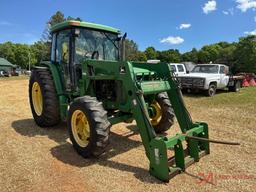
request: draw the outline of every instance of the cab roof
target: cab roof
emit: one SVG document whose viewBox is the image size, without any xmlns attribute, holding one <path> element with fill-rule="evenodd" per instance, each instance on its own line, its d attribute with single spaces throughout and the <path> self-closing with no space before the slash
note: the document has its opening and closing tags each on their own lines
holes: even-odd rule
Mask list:
<svg viewBox="0 0 256 192">
<path fill-rule="evenodd" d="M 59 31 L 60 30 L 70 27 L 75 26 L 73 27 L 77 27 L 88 28 L 93 29 L 106 31 L 114 33 L 120 33 L 120 30 L 109 26 L 98 24 L 87 22 L 82 22 L 75 20 L 69 20 L 67 21 L 66 21 L 59 23 L 55 25 L 51 28 L 51 32 Z"/>
</svg>

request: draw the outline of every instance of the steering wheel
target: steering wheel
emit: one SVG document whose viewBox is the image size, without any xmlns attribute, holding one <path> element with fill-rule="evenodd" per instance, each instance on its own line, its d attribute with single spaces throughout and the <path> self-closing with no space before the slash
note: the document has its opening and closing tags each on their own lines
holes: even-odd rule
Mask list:
<svg viewBox="0 0 256 192">
<path fill-rule="evenodd" d="M 91 59 L 95 59 L 98 60 L 99 58 L 99 52 L 97 51 L 93 51 L 91 58 Z"/>
</svg>

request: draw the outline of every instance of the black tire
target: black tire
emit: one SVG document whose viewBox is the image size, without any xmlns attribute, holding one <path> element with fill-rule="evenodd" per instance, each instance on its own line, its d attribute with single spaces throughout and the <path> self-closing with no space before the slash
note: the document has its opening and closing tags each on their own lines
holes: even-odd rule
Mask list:
<svg viewBox="0 0 256 192">
<path fill-rule="evenodd" d="M 209 85 L 209 88 L 206 93 L 207 95 L 207 96 L 211 97 L 215 95 L 216 93 L 216 88 L 217 90 L 216 84 L 213 83 Z"/>
<path fill-rule="evenodd" d="M 109 137 L 110 127 L 111 125 L 107 118 L 107 111 L 105 111 L 103 107 L 101 102 L 98 102 L 96 98 L 88 96 L 83 96 L 85 97 L 80 97 L 75 99 L 74 102 L 71 103 L 70 108 L 68 114 L 68 127 L 71 141 L 73 144 L 74 149 L 78 152 L 78 154 L 85 158 L 101 155 L 105 150 L 106 147 L 109 142 Z M 72 130 L 72 117 L 73 113 L 77 110 L 79 110 L 83 112 L 88 120 L 90 132 L 87 146 L 81 146 L 77 141 L 74 134 Z"/>
<path fill-rule="evenodd" d="M 240 81 L 236 81 L 234 85 L 234 86 L 229 87 L 229 91 L 235 92 L 239 92 L 241 88 L 241 82 Z"/>
<path fill-rule="evenodd" d="M 157 125 L 153 125 L 154 129 L 156 133 L 162 133 L 170 129 L 171 127 L 174 123 L 174 119 L 175 115 L 171 104 L 168 96 L 166 92 L 161 93 L 157 94 L 155 98 L 156 102 L 160 105 L 162 114 L 161 118 L 158 124 Z"/>
<path fill-rule="evenodd" d="M 56 125 L 60 122 L 60 118 L 59 103 L 54 83 L 52 76 L 49 70 L 47 69 L 41 69 L 35 68 L 32 72 L 29 83 L 29 97 L 30 105 L 33 117 L 37 125 L 41 127 L 48 127 Z M 36 113 L 35 108 L 33 101 L 32 94 L 32 88 L 35 82 L 39 84 L 42 96 L 42 110 L 41 114 Z"/>
</svg>

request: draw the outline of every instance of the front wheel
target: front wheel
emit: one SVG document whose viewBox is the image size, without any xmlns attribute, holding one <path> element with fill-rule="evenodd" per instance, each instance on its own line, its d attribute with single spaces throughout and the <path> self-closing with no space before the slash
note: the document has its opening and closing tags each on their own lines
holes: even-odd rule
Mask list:
<svg viewBox="0 0 256 192">
<path fill-rule="evenodd" d="M 107 113 L 104 109 L 101 102 L 98 102 L 96 98 L 88 96 L 83 96 L 85 97 L 80 97 L 74 100 L 70 107 L 68 115 L 68 127 L 71 141 L 75 150 L 82 156 L 86 158 L 93 156 L 98 156 L 104 152 L 106 147 L 108 143 L 109 135 L 110 124 L 107 118 Z"/>
<path fill-rule="evenodd" d="M 217 88 L 215 84 L 210 84 L 209 88 L 206 93 L 207 95 L 207 96 L 211 97 L 215 95 L 216 94 L 216 90 Z"/>
</svg>

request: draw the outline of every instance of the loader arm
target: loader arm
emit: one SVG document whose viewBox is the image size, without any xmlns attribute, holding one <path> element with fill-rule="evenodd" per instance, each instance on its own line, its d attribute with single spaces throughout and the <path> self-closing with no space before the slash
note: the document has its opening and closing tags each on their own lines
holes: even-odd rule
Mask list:
<svg viewBox="0 0 256 192">
<path fill-rule="evenodd" d="M 186 138 L 186 135 L 208 138 L 208 127 L 206 123 L 193 123 L 191 118 L 185 106 L 179 86 L 179 84 L 173 76 L 169 67 L 166 63 L 153 64 L 126 62 L 112 62 L 87 60 L 83 66 L 83 71 L 84 84 L 86 88 L 79 94 L 84 95 L 91 90 L 90 86 L 97 80 L 114 80 L 122 83 L 122 90 L 125 94 L 125 102 L 120 101 L 113 103 L 109 101 L 103 101 L 106 107 L 114 105 L 123 113 L 119 113 L 114 117 L 110 117 L 109 121 L 113 124 L 129 118 L 135 119 L 138 127 L 147 156 L 150 162 L 150 173 L 162 181 L 169 181 L 170 177 L 171 177 L 183 170 L 189 165 L 200 160 L 199 158 L 209 153 L 209 141 L 199 141 Z M 181 130 L 181 134 L 177 134 L 173 137 L 157 136 L 150 122 L 146 103 L 144 97 L 147 95 L 157 94 L 162 92 L 167 92 Z M 168 149 L 174 151 L 174 156 L 169 158 L 167 154 Z M 182 142 L 187 142 L 187 148 L 183 147 Z M 88 69 L 92 70 L 94 72 L 88 75 Z M 143 81 L 143 77 L 148 80 Z M 138 81 L 138 75 L 140 76 Z"/>
</svg>

